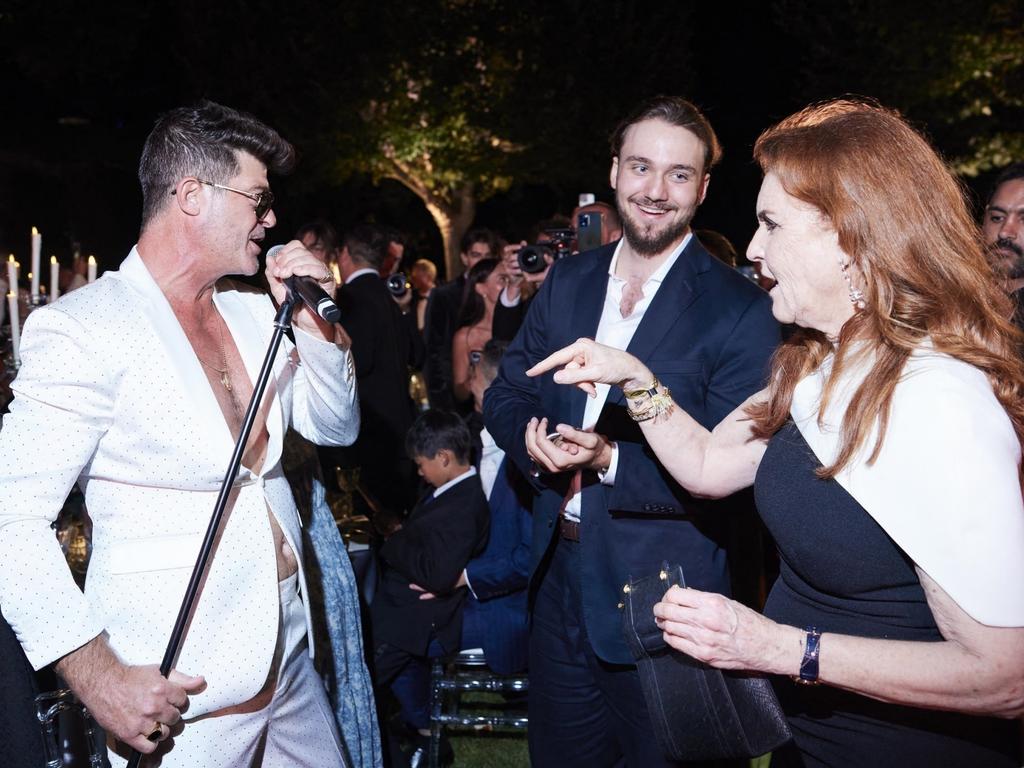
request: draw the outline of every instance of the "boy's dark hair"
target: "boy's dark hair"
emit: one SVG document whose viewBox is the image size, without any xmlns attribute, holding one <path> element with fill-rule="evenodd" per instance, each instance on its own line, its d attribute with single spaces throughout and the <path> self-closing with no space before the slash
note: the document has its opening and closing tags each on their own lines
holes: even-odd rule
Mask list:
<svg viewBox="0 0 1024 768">
<path fill-rule="evenodd" d="M 168 201 L 170 192 L 183 177 L 192 176 L 214 183 L 227 183 L 239 170 L 235 151 L 247 152 L 264 164 L 270 172 L 282 174 L 291 170 L 295 160 L 295 149 L 275 131 L 251 115 L 210 101 L 203 101 L 194 106 L 175 109 L 161 116 L 145 142 L 138 171 L 143 197 L 142 229 Z"/>
<path fill-rule="evenodd" d="M 460 464 L 468 464 L 470 460 L 471 438 L 469 430 L 462 418 L 453 412 L 435 409 L 431 409 L 420 415 L 409 429 L 406 438 L 406 450 L 410 458 L 423 457 L 429 459 L 436 457 L 441 450 L 450 450 Z"/>
</svg>

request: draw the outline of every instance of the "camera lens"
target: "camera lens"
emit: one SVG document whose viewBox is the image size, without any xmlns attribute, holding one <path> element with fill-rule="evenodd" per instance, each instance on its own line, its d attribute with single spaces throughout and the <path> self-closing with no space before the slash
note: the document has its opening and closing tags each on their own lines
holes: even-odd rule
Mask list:
<svg viewBox="0 0 1024 768">
<path fill-rule="evenodd" d="M 529 273 L 539 273 L 548 267 L 544 257 L 545 252 L 552 256 L 551 249 L 541 244 L 526 246 L 520 249 L 517 254 L 517 258 L 520 269 L 524 272 Z"/>
<path fill-rule="evenodd" d="M 387 287 L 390 293 L 397 298 L 403 297 L 409 289 L 409 285 L 406 277 L 404 273 L 396 273 L 389 276 L 386 280 Z"/>
</svg>

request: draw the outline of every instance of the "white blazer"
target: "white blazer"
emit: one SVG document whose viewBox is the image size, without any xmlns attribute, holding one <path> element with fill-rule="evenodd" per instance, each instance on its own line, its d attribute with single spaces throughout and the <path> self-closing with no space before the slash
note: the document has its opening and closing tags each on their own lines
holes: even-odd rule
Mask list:
<svg viewBox="0 0 1024 768">
<path fill-rule="evenodd" d="M 128 664 L 160 663 L 235 443 L 204 372 L 163 294 L 134 248 L 118 270 L 34 313 L 26 321 L 21 350 L 23 365 L 12 387 L 15 397 L 0 434 L 0 606 L 36 669 L 52 662 L 105 631 L 115 652 Z M 176 665 L 184 673 L 205 675 L 209 688 L 192 698 L 188 718 L 252 699 L 267 679 L 278 635 L 279 592 L 268 506 L 300 562 L 300 588 L 304 590 L 299 516 L 280 464 L 283 435 L 290 424 L 315 444 L 348 445 L 355 439 L 359 427 L 354 371 L 350 353 L 295 329 L 299 363 L 289 340 L 283 340 L 264 399 L 270 443 L 259 475 L 240 468 L 211 566 Z M 274 306 L 266 295 L 242 288 L 215 292 L 214 300 L 255 383 L 273 331 Z M 93 525 L 93 552 L 84 596 L 75 585 L 50 527 L 76 479 L 82 484 Z"/>
</svg>

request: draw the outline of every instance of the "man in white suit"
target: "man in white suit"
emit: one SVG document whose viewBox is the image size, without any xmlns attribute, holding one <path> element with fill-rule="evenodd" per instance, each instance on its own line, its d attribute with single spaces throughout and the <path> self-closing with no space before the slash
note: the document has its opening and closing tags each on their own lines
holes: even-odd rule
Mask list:
<svg viewBox="0 0 1024 768">
<path fill-rule="evenodd" d="M 350 445 L 359 429 L 353 367 L 344 330 L 324 323 L 306 308 L 295 309 L 295 344 L 284 343 L 242 460 L 216 548 L 174 670 L 165 681 L 158 668 L 273 328 L 274 308 L 268 296 L 221 279 L 232 274 L 255 275 L 265 231 L 275 224 L 267 173 L 288 171 L 294 156 L 292 145 L 251 116 L 207 102 L 163 115 L 146 141 L 139 170 L 143 193 L 143 221 L 138 243 L 117 271 L 33 314 L 26 323 L 14 401 L 0 436 L 0 604 L 34 668 L 56 662 L 56 668 L 108 732 L 111 763 L 121 766 L 130 748 L 158 753 L 161 766 L 344 765 L 343 751 L 322 686 L 310 663 L 298 516 L 279 462 L 283 434 L 290 424 L 314 443 Z M 84 595 L 75 586 L 50 526 L 75 480 L 83 486 L 93 522 L 93 553 Z M 277 301 L 285 296 L 284 277 L 311 275 L 333 293 L 333 280 L 320 261 L 295 240 L 266 265 L 266 278 Z"/>
</svg>

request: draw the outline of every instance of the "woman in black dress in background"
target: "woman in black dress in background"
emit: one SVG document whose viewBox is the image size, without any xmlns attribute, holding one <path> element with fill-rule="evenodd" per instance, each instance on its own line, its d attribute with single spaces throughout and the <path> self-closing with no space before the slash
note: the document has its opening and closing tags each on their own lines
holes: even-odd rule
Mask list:
<svg viewBox="0 0 1024 768">
<path fill-rule="evenodd" d="M 654 611 L 672 646 L 714 666 L 772 673 L 794 734 L 793 746 L 774 755 L 772 765 L 927 766 L 1018 766 L 1020 757 L 1019 717 L 1024 711 L 1024 505 L 1022 501 L 1021 440 L 1024 435 L 1024 373 L 1010 304 L 991 272 L 959 186 L 924 139 L 893 112 L 863 102 L 837 101 L 808 108 L 762 134 L 754 150 L 765 176 L 757 204 L 759 227 L 747 252 L 776 283 L 771 292 L 775 317 L 802 327 L 777 352 L 768 389 L 754 396 L 709 433 L 677 407 L 649 369 L 630 355 L 582 339 L 532 368 L 531 376 L 556 368 L 555 381 L 591 389 L 596 381 L 622 385 L 629 409 L 667 470 L 694 495 L 721 497 L 755 482 L 758 507 L 779 546 L 781 569 L 763 616 L 723 596 L 673 587 Z M 534 434 L 549 450 L 571 450 L 577 430 L 559 424 L 560 446 Z"/>
</svg>

